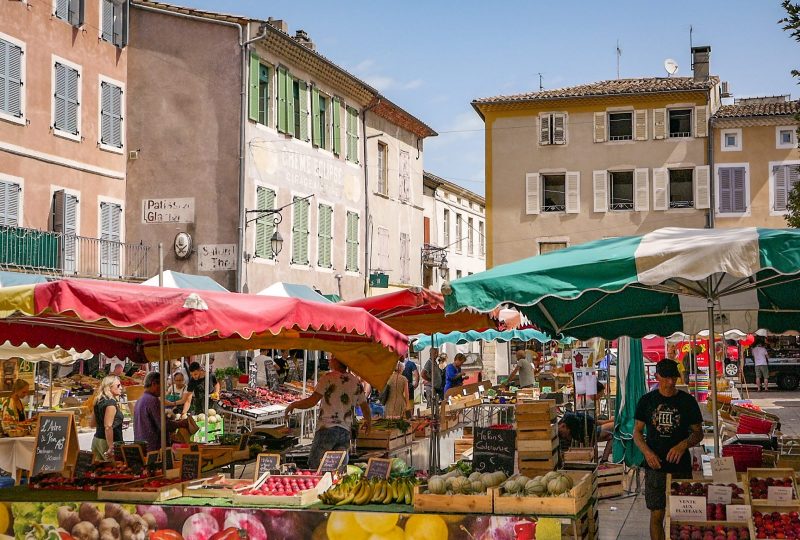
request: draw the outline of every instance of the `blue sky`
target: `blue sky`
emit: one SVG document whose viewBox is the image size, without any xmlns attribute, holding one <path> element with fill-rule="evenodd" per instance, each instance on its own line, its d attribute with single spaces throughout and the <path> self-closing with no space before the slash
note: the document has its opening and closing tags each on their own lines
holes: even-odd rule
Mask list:
<svg viewBox="0 0 800 540">
<path fill-rule="evenodd" d="M 680 65 L 678 75 L 690 75 L 689 26 L 693 26 L 693 44 L 712 46 L 711 71 L 727 81 L 735 96 L 790 94 L 796 99 L 800 90 L 788 72 L 800 66 L 800 46 L 776 23 L 783 15 L 779 0 L 673 1 L 528 1 L 430 0 L 321 2 L 290 0 L 174 0 L 176 4 L 266 19 L 270 16 L 287 20 L 292 36 L 297 29 L 305 29 L 321 53 L 382 91 L 387 97 L 427 123 L 441 135 L 425 141 L 425 169 L 483 195 L 484 162 L 483 123 L 469 104 L 474 98 L 537 90 L 541 71 L 545 88 L 556 88 L 616 77 L 616 41 L 622 50 L 621 77 L 664 76 L 663 61 L 671 57 Z"/>
</svg>

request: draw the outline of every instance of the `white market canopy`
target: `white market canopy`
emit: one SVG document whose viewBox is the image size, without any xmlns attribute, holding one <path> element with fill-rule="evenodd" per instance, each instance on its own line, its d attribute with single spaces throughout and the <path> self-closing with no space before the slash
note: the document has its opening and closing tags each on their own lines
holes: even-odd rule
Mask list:
<svg viewBox="0 0 800 540">
<path fill-rule="evenodd" d="M 36 363 L 41 361 L 48 362 L 59 365 L 70 365 L 80 360 L 92 359 L 93 355 L 90 351 L 78 352 L 74 349 L 66 350 L 59 347 L 55 348 L 49 348 L 45 346 L 31 347 L 26 345 L 16 346 L 7 341 L 0 346 L 0 359 L 13 359 L 18 358 L 29 362 Z"/>
</svg>

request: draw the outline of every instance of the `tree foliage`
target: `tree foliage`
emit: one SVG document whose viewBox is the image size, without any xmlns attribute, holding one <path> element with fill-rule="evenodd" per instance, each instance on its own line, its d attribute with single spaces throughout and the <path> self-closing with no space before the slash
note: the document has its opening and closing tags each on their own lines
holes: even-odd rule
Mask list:
<svg viewBox="0 0 800 540">
<path fill-rule="evenodd" d="M 792 38 L 800 43 L 800 4 L 789 0 L 782 0 L 782 6 L 786 13 L 785 17 L 779 20 L 783 30 L 789 32 Z M 785 218 L 788 226 L 794 228 L 800 228 L 800 182 L 793 187 L 788 195 L 787 202 L 787 214 Z M 793 77 L 800 79 L 800 70 L 794 68 L 791 72 Z M 794 118 L 800 122 L 800 113 Z M 800 140 L 800 127 L 798 130 L 798 140 Z"/>
</svg>

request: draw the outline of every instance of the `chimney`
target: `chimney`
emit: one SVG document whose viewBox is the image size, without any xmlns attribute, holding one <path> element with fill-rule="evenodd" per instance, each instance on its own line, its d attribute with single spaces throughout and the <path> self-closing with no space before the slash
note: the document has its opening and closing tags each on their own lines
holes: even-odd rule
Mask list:
<svg viewBox="0 0 800 540">
<path fill-rule="evenodd" d="M 710 72 L 709 70 L 711 46 L 699 46 L 691 48 L 692 58 L 693 79 L 697 82 L 704 81 L 708 81 Z"/>
<path fill-rule="evenodd" d="M 276 19 L 269 17 L 267 23 L 273 27 L 283 32 L 288 34 L 288 23 L 285 21 L 280 19 Z"/>
<path fill-rule="evenodd" d="M 311 40 L 305 30 L 300 29 L 296 31 L 296 33 L 293 39 L 302 45 L 310 49 L 311 50 L 315 50 L 315 45 Z"/>
</svg>

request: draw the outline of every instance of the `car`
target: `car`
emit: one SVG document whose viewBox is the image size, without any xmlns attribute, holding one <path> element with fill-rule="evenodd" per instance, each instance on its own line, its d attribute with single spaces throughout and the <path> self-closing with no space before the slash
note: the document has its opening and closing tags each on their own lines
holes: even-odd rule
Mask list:
<svg viewBox="0 0 800 540">
<path fill-rule="evenodd" d="M 800 358 L 770 358 L 769 363 L 769 367 L 770 381 L 776 384 L 782 390 L 789 391 L 796 390 L 800 384 Z M 755 372 L 753 359 L 749 357 L 745 358 L 744 372 L 745 382 L 755 384 Z"/>
</svg>

